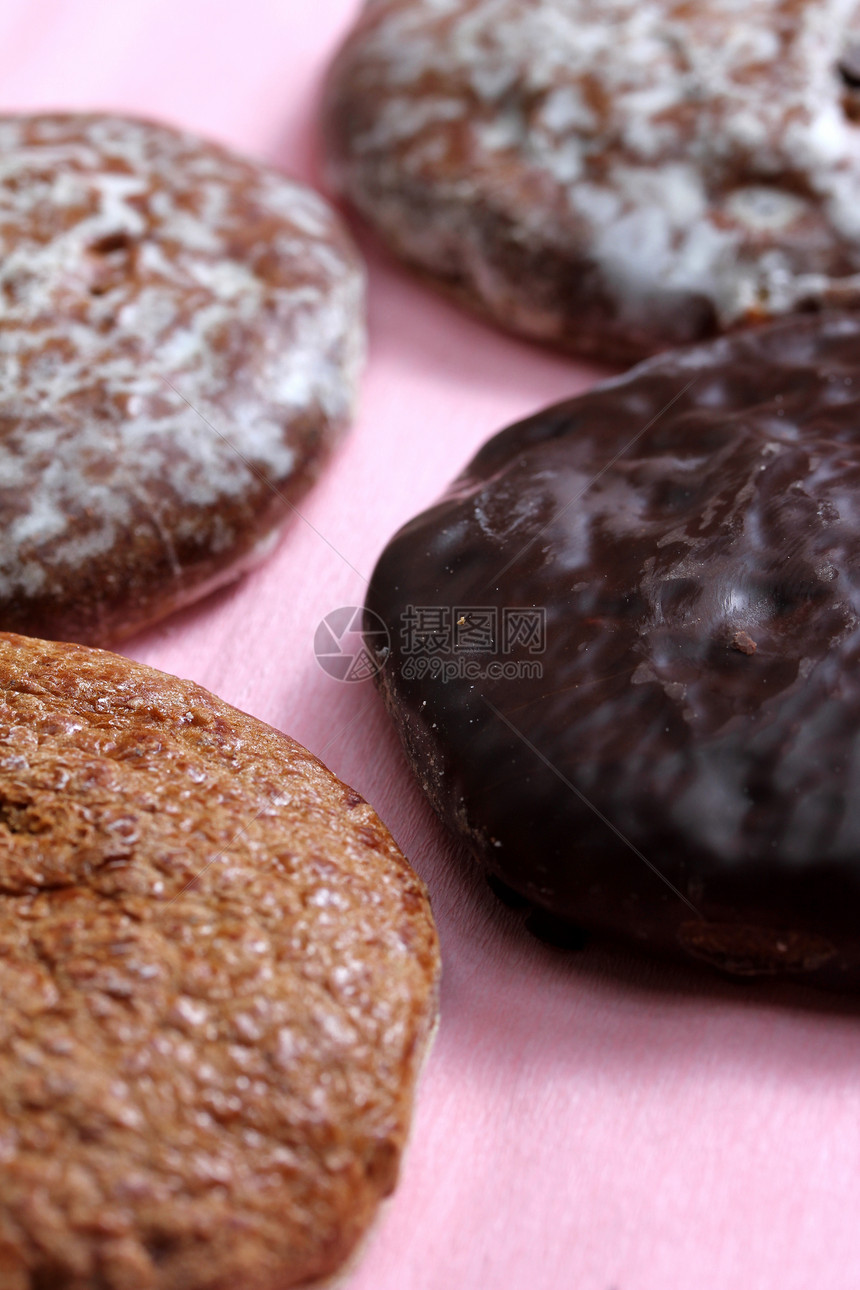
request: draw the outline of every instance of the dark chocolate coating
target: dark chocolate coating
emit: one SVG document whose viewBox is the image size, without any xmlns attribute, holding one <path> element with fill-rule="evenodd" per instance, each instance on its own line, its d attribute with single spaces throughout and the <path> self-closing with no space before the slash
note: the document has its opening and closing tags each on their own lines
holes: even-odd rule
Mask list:
<svg viewBox="0 0 860 1290">
<path fill-rule="evenodd" d="M 412 762 L 438 813 L 466 841 L 480 864 L 536 906 L 578 924 L 630 937 L 659 951 L 684 952 L 739 974 L 786 972 L 853 990 L 860 981 L 860 319 L 834 314 L 801 319 L 654 359 L 589 393 L 541 412 L 491 439 L 438 504 L 403 528 L 384 551 L 372 578 L 367 605 L 389 624 L 393 650 L 379 683 Z M 463 620 L 463 607 L 544 607 L 546 614 L 545 652 L 452 650 L 436 665 L 403 634 L 410 606 L 446 606 Z M 542 676 L 487 677 L 490 660 L 542 665 Z M 478 666 L 476 675 L 453 677 L 456 659 Z"/>
</svg>

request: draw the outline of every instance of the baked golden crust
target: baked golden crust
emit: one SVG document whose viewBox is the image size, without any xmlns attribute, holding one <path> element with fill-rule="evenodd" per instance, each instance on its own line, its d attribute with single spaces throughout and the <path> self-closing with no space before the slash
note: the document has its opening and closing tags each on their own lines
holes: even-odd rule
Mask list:
<svg viewBox="0 0 860 1290">
<path fill-rule="evenodd" d="M 0 643 L 0 1280 L 5 1290 L 278 1290 L 323 1279 L 342 1265 L 395 1181 L 417 1072 L 435 1018 L 439 948 L 425 890 L 370 807 L 297 743 L 189 683 L 106 652 L 1 634 Z"/>
</svg>

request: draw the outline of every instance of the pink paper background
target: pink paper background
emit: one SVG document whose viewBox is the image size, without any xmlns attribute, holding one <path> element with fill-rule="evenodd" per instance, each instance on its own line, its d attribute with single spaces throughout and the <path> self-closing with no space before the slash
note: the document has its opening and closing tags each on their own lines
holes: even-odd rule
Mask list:
<svg viewBox="0 0 860 1290">
<path fill-rule="evenodd" d="M 312 645 L 315 626 L 330 609 L 362 602 L 363 578 L 394 528 L 432 500 L 481 442 L 503 424 L 594 381 L 596 371 L 496 334 L 417 285 L 367 244 L 369 262 L 371 351 L 358 422 L 273 560 L 242 583 L 125 646 L 129 655 L 193 679 L 302 740 L 373 803 L 430 886 L 443 940 L 445 966 L 440 1033 L 421 1088 L 414 1135 L 399 1189 L 348 1282 L 349 1290 L 754 1290 L 854 1290 L 860 1280 L 858 1153 L 860 1146 L 860 1033 L 854 1004 L 778 985 L 733 986 L 699 973 L 652 966 L 598 946 L 571 957 L 533 943 L 455 855 L 413 783 L 371 684 L 336 684 L 316 666 Z M 209 134 L 305 177 L 314 175 L 313 99 L 321 70 L 357 7 L 352 0 L 1 0 L 0 5 L 0 109 L 113 108 L 154 115 Z"/>
</svg>

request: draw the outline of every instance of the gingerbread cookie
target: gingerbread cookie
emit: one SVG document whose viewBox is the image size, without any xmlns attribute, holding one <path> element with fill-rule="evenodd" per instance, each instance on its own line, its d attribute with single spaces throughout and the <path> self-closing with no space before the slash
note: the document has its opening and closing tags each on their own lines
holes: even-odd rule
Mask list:
<svg viewBox="0 0 860 1290">
<path fill-rule="evenodd" d="M 350 412 L 363 349 L 363 270 L 340 222 L 318 196 L 276 172 L 188 134 L 144 121 L 97 115 L 0 117 L 0 356 L 0 627 L 52 637 L 100 643 L 122 637 L 232 578 L 266 552 Z"/>
<path fill-rule="evenodd" d="M 435 806 L 490 876 L 563 925 L 601 929 L 662 953 L 688 954 L 739 975 L 783 973 L 854 990 L 860 982 L 860 316 L 835 314 L 783 323 L 651 360 L 618 379 L 506 430 L 488 443 L 438 505 L 406 526 L 389 544 L 373 575 L 367 604 L 388 626 L 393 649 L 379 681 L 411 760 Z"/>
<path fill-rule="evenodd" d="M 375 226 L 395 252 L 498 322 L 532 337 L 606 359 L 628 361 L 659 350 L 811 307 L 860 305 L 860 5 L 834 0 L 704 0 L 694 5 L 672 0 L 376 0 L 368 4 L 332 67 L 325 110 L 331 182 Z"/>
<path fill-rule="evenodd" d="M 0 1243 L 0 1282 L 5 1290 L 275 1290 L 315 1283 L 341 1267 L 396 1180 L 419 1065 L 435 1018 L 439 948 L 425 890 L 370 807 L 295 742 L 192 685 L 109 653 L 2 634 L 0 638 Z"/>
</svg>

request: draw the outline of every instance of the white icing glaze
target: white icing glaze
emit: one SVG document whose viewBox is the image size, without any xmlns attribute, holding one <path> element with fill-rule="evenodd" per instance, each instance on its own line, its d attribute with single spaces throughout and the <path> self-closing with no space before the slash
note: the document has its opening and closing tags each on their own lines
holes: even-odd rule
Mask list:
<svg viewBox="0 0 860 1290">
<path fill-rule="evenodd" d="M 363 355 L 363 273 L 338 221 L 320 198 L 280 175 L 192 137 L 152 124 L 114 117 L 0 117 L 0 505 L 0 597 L 38 595 L 48 580 L 147 529 L 167 549 L 177 583 L 183 583 L 164 512 L 201 509 L 247 493 L 257 471 L 289 494 L 292 472 L 308 464 L 301 417 L 315 419 L 323 444 L 349 417 Z M 211 535 L 211 547 L 228 552 L 241 535 L 227 529 Z M 268 533 L 255 546 L 264 551 Z"/>
<path fill-rule="evenodd" d="M 859 0 L 590 0 L 374 0 L 335 64 L 328 93 L 332 179 L 386 235 L 400 253 L 432 270 L 455 272 L 494 311 L 510 314 L 512 293 L 520 298 L 520 322 L 528 331 L 563 334 L 567 319 L 529 318 L 522 291 L 506 277 L 480 229 L 489 211 L 529 232 L 536 245 L 567 247 L 598 269 L 621 315 L 640 327 L 646 306 L 686 291 L 710 303 L 720 327 L 729 328 L 747 317 L 785 312 L 860 272 L 860 128 L 845 110 L 837 62 L 860 27 Z"/>
</svg>

